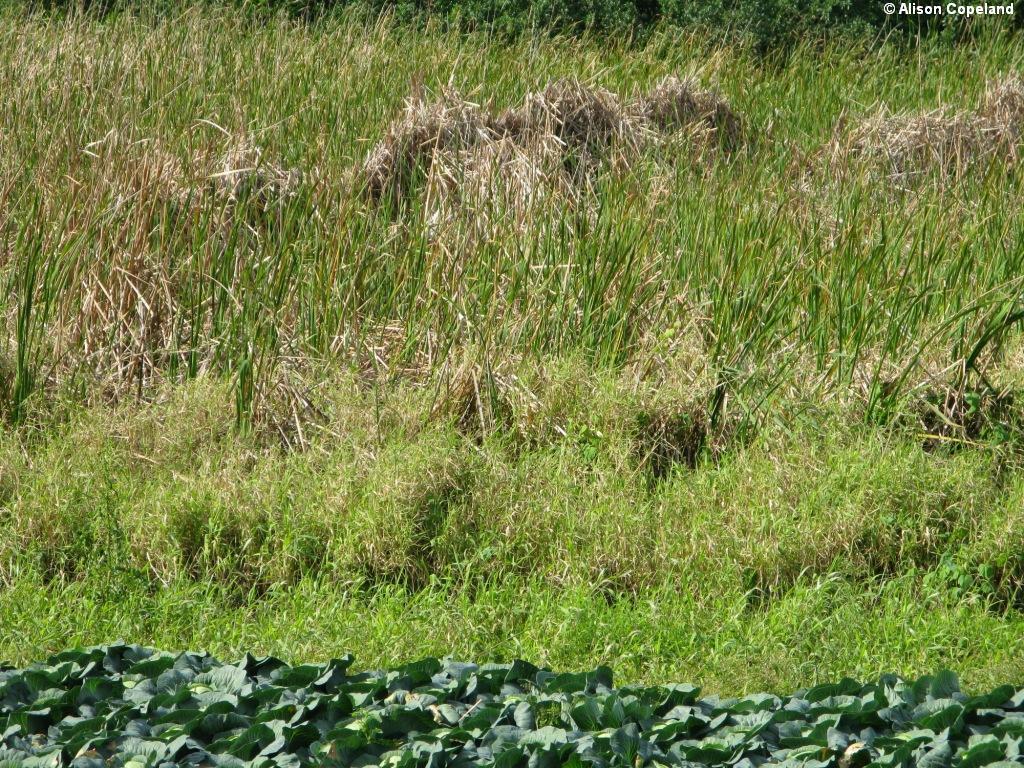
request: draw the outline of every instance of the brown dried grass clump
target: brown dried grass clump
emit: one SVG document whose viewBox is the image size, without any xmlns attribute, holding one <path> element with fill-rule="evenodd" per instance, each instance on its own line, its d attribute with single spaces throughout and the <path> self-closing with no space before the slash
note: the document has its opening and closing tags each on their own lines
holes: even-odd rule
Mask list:
<svg viewBox="0 0 1024 768">
<path fill-rule="evenodd" d="M 226 148 L 220 151 L 208 149 L 194 153 L 185 161 L 165 148 L 160 141 L 148 139 L 135 140 L 115 130 L 100 140 L 85 146 L 84 153 L 94 160 L 101 180 L 100 189 L 113 195 L 116 209 L 150 216 L 154 208 L 170 204 L 194 208 L 210 198 L 229 204 L 245 201 L 265 210 L 281 203 L 294 195 L 303 179 L 302 171 L 283 167 L 268 158 L 260 147 L 247 139 L 230 137 Z"/>
<path fill-rule="evenodd" d="M 551 207 L 574 208 L 579 202 L 584 185 L 575 183 L 564 167 L 563 146 L 551 137 L 540 136 L 532 143 L 525 146 L 507 137 L 481 143 L 469 149 L 455 153 L 445 153 L 434 159 L 427 190 L 425 204 L 431 226 L 436 230 L 461 222 L 470 224 L 470 230 L 460 230 L 482 240 L 498 229 L 499 222 L 517 231 L 526 226 L 532 213 Z"/>
<path fill-rule="evenodd" d="M 157 366 L 160 352 L 171 344 L 173 318 L 177 309 L 177 280 L 165 254 L 151 245 L 151 234 L 173 221 L 173 230 L 178 231 L 199 198 L 202 175 L 155 139 L 136 139 L 126 133 L 113 129 L 106 136 L 83 147 L 83 153 L 96 179 L 94 205 L 113 214 L 96 233 L 110 253 L 107 259 L 80 258 L 73 263 L 67 281 L 76 288 L 77 297 L 53 317 L 48 337 L 55 345 L 81 349 L 85 356 L 77 363 L 96 372 L 106 391 L 114 398 L 123 390 L 139 388 L 148 382 Z M 59 380 L 65 371 L 55 370 L 51 375 Z"/>
<path fill-rule="evenodd" d="M 893 113 L 884 108 L 856 125 L 844 136 L 837 136 L 827 148 L 833 168 L 843 172 L 854 162 L 883 163 L 891 177 L 904 179 L 936 169 L 942 176 L 957 176 L 976 163 L 997 159 L 1016 162 L 1024 132 L 1024 84 L 1018 76 L 990 83 L 980 110 L 960 112 L 944 108 L 917 114 Z"/>
<path fill-rule="evenodd" d="M 98 191 L 112 196 L 115 209 L 122 210 L 131 207 L 148 211 L 155 205 L 184 203 L 190 196 L 192 179 L 187 169 L 180 159 L 165 148 L 161 142 L 149 139 L 135 139 L 121 131 L 111 130 L 104 137 L 85 146 L 82 151 L 92 162 L 100 183 L 96 187 Z"/>
<path fill-rule="evenodd" d="M 224 153 L 219 163 L 219 169 L 209 175 L 215 193 L 231 202 L 247 201 L 254 202 L 263 210 L 283 202 L 294 195 L 303 179 L 301 170 L 286 168 L 266 157 L 260 147 L 245 138 L 231 144 Z"/>
<path fill-rule="evenodd" d="M 936 110 L 929 113 L 916 115 L 894 114 L 883 111 L 856 126 L 849 136 L 845 151 L 857 158 L 885 162 L 892 176 L 903 177 L 935 168 L 944 173 L 957 173 L 984 154 L 989 154 L 997 144 L 988 122 L 973 115 L 953 113 L 946 110 Z"/>
<path fill-rule="evenodd" d="M 738 148 L 742 142 L 743 122 L 725 98 L 713 91 L 701 89 L 695 80 L 672 75 L 660 80 L 649 93 L 635 100 L 633 108 L 643 122 L 663 132 L 682 129 L 691 131 L 692 137 L 699 137 L 706 141 L 717 141 L 725 151 L 732 151 Z"/>
<path fill-rule="evenodd" d="M 569 189 L 584 189 L 603 161 L 618 167 L 628 167 L 645 147 L 689 129 L 688 139 L 700 139 L 701 146 L 710 146 L 709 137 L 733 149 L 741 142 L 742 123 L 725 100 L 710 91 L 700 90 L 693 81 L 670 76 L 659 83 L 650 93 L 626 101 L 614 92 L 572 79 L 560 79 L 526 96 L 520 105 L 496 113 L 466 100 L 450 87 L 443 90 L 439 99 L 429 102 L 419 93 L 407 101 L 403 111 L 356 170 L 356 180 L 372 201 L 387 195 L 406 196 L 413 193 L 412 178 L 417 168 L 426 172 L 428 202 L 451 209 L 488 200 L 512 201 L 515 212 L 543 196 L 562 197 Z M 564 199 L 569 204 L 580 199 L 579 193 Z"/>
<path fill-rule="evenodd" d="M 389 127 L 384 137 L 376 144 L 358 170 L 358 175 L 371 199 L 377 200 L 389 193 L 401 196 L 407 192 L 414 170 L 421 165 L 428 169 L 437 153 L 465 149 L 489 135 L 486 116 L 479 106 L 464 99 L 453 88 L 445 88 L 438 100 L 428 101 L 420 92 L 408 99 L 401 114 Z"/>
<path fill-rule="evenodd" d="M 465 153 L 460 158 L 462 192 L 470 200 L 479 203 L 489 200 L 505 198 L 509 202 L 529 207 L 532 203 L 545 198 L 550 190 L 553 175 L 557 172 L 561 158 L 560 148 L 548 137 L 543 137 L 525 146 L 506 137 L 480 145 Z M 453 168 L 449 168 L 449 180 L 456 181 Z"/>
<path fill-rule="evenodd" d="M 1014 75 L 992 83 L 987 88 L 981 112 L 982 116 L 1000 129 L 1004 138 L 1019 144 L 1024 138 L 1024 78 Z"/>
<path fill-rule="evenodd" d="M 566 149 L 581 153 L 586 158 L 592 158 L 610 147 L 637 150 L 643 142 L 643 126 L 629 111 L 617 94 L 605 89 L 592 87 L 574 79 L 561 79 L 550 84 L 542 91 L 527 94 L 521 106 L 507 110 L 494 119 L 493 128 L 499 135 L 509 137 L 518 143 L 531 143 L 547 137 L 555 137 Z"/>
</svg>

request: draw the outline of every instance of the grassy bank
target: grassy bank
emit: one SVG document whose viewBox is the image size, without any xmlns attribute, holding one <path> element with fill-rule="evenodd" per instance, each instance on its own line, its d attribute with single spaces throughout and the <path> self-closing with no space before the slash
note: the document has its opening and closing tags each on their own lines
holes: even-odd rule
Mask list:
<svg viewBox="0 0 1024 768">
<path fill-rule="evenodd" d="M 0 656 L 21 662 L 70 645 L 123 638 L 164 648 L 207 647 L 225 657 L 253 649 L 300 660 L 354 650 L 362 664 L 397 663 L 427 652 L 483 659 L 523 656 L 567 670 L 611 663 L 623 680 L 695 679 L 713 690 L 792 689 L 823 678 L 956 667 L 970 687 L 1020 679 L 1024 566 L 1020 320 L 1024 222 L 1019 166 L 1024 140 L 1024 42 L 994 33 L 961 48 L 929 42 L 916 49 L 851 42 L 771 60 L 664 28 L 640 45 L 585 37 L 498 40 L 341 16 L 317 25 L 243 23 L 229 13 L 190 9 L 174 20 L 25 17 L 5 9 L 0 33 Z"/>
<path fill-rule="evenodd" d="M 951 665 L 977 686 L 1021 678 L 1022 470 L 1006 447 L 978 446 L 947 455 L 925 452 L 918 435 L 851 426 L 845 414 L 822 415 L 788 430 L 768 430 L 718 463 L 677 471 L 653 486 L 635 427 L 645 406 L 608 376 L 591 385 L 571 365 L 544 396 L 553 420 L 570 428 L 530 447 L 499 435 L 477 442 L 429 419 L 429 400 L 420 391 L 388 400 L 376 414 L 372 399 L 344 387 L 333 393 L 334 435 L 320 435 L 303 454 L 267 448 L 233 430 L 228 387 L 193 386 L 160 404 L 83 412 L 24 450 L 8 432 L 2 454 L 5 521 L 0 563 L 1 656 L 23 662 L 59 648 L 123 636 L 167 648 L 203 647 L 228 656 L 250 649 L 298 659 L 321 658 L 352 648 L 368 666 L 435 653 L 481 658 L 527 658 L 561 668 L 608 662 L 624 680 L 698 679 L 715 690 L 783 689 L 845 673 L 870 676 L 883 669 L 911 672 Z"/>
</svg>

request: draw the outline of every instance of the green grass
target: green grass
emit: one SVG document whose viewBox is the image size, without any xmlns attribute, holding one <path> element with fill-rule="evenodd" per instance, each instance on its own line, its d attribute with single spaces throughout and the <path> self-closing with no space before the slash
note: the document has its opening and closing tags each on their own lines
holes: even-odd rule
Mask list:
<svg viewBox="0 0 1024 768">
<path fill-rule="evenodd" d="M 523 658 L 558 669 L 575 669 L 586 663 L 611 663 L 620 681 L 700 681 L 709 692 L 738 693 L 808 685 L 848 674 L 864 680 L 884 669 L 905 672 L 954 666 L 975 691 L 1001 680 L 1020 680 L 1020 619 L 994 616 L 975 606 L 921 604 L 918 590 L 903 581 L 882 589 L 864 590 L 832 579 L 803 584 L 765 613 L 745 614 L 743 598 L 728 594 L 702 605 L 676 596 L 657 596 L 635 605 L 612 605 L 580 589 L 556 592 L 549 587 L 525 585 L 485 590 L 471 597 L 438 587 L 410 595 L 393 588 L 365 598 L 328 585 L 302 585 L 243 605 L 199 584 L 178 584 L 152 597 L 139 588 L 120 591 L 116 602 L 102 581 L 49 591 L 27 583 L 0 596 L 5 623 L 4 651 L 8 659 L 36 660 L 58 649 L 125 637 L 171 649 L 202 648 L 234 659 L 249 651 L 298 660 L 327 659 L 343 651 L 355 652 L 361 669 L 429 655 L 505 659 Z"/>
<path fill-rule="evenodd" d="M 565 669 L 608 662 L 623 680 L 697 679 L 714 690 L 782 690 L 847 673 L 867 677 L 884 670 L 914 673 L 949 665 L 974 687 L 1022 678 L 1020 588 L 1024 573 L 1023 469 L 997 445 L 952 453 L 926 453 L 914 435 L 848 425 L 842 414 L 821 415 L 790 432 L 769 430 L 719 463 L 679 469 L 653 487 L 634 450 L 637 409 L 609 375 L 574 400 L 553 387 L 567 423 L 585 418 L 600 439 L 556 438 L 524 451 L 506 436 L 475 443 L 448 425 L 425 422 L 430 399 L 412 391 L 385 404 L 378 423 L 366 395 L 342 387 L 333 394 L 335 436 L 321 435 L 306 453 L 271 449 L 233 429 L 229 389 L 208 383 L 177 391 L 162 404 L 83 410 L 22 448 L 8 432 L 3 455 L 6 516 L 0 559 L 1 656 L 22 662 L 68 646 L 126 638 L 163 648 L 205 648 L 229 656 L 251 649 L 303 660 L 354 650 L 363 665 L 386 664 L 426 654 L 503 659 L 523 657 Z"/>
<path fill-rule="evenodd" d="M 508 358 L 579 353 L 602 363 L 664 364 L 681 346 L 696 347 L 707 407 L 724 393 L 735 412 L 762 415 L 793 368 L 825 389 L 871 387 L 870 410 L 888 412 L 894 400 L 927 378 L 972 388 L 1003 337 L 998 331 L 1017 305 L 1021 267 L 1020 177 L 1001 162 L 976 168 L 957 183 L 928 177 L 901 191 L 870 167 L 828 170 L 820 151 L 842 128 L 887 107 L 893 110 L 976 109 L 988 82 L 1021 71 L 1021 38 L 993 35 L 960 49 L 927 42 L 918 50 L 846 42 L 821 52 L 803 48 L 781 61 L 764 61 L 743 48 L 715 48 L 667 29 L 637 48 L 617 40 L 527 38 L 511 43 L 339 18 L 311 28 L 280 22 L 254 28 L 225 13 L 187 11 L 175 22 L 56 20 L 8 13 L 0 43 L 0 86 L 6 106 L 3 119 L 3 269 L 9 329 L 1 403 L 14 420 L 30 418 L 36 401 L 57 389 L 92 391 L 97 377 L 108 391 L 145 397 L 162 379 L 181 380 L 212 369 L 236 379 L 238 419 L 248 422 L 276 392 L 309 389 L 303 373 L 327 357 L 376 376 L 447 369 L 455 358 L 492 371 Z M 434 92 L 450 82 L 477 100 L 510 106 L 556 77 L 575 76 L 629 95 L 674 72 L 698 74 L 728 97 L 747 126 L 747 149 L 730 157 L 699 157 L 684 141 L 645 155 L 626 171 L 604 170 L 586 202 L 591 213 L 562 218 L 548 209 L 495 221 L 484 236 L 464 224 L 436 237 L 424 222 L 430 210 L 419 196 L 374 209 L 353 193 L 348 177 L 418 82 Z M 305 173 L 297 194 L 267 211 L 259 196 L 234 203 L 205 192 L 220 156 L 241 143 L 260 147 L 262 162 Z M 949 373 L 976 349 L 984 353 L 963 377 Z M 44 140 L 40 125 L 63 126 Z"/>
<path fill-rule="evenodd" d="M 877 159 L 828 161 L 829 149 L 884 105 L 897 112 L 982 109 L 987 83 L 1023 71 L 1022 38 L 990 34 L 957 48 L 931 40 L 914 49 L 850 41 L 772 59 L 663 28 L 638 45 L 623 39 L 523 37 L 511 42 L 340 14 L 317 25 L 245 22 L 225 11 L 186 9 L 176 21 L 125 16 L 60 18 L 0 10 L 0 634 L 0 656 L 20 663 L 73 644 L 125 639 L 166 648 L 205 647 L 224 656 L 257 649 L 300 660 L 354 650 L 362 664 L 392 664 L 429 652 L 482 659 L 524 656 L 565 670 L 610 663 L 624 680 L 692 679 L 714 690 L 790 689 L 843 675 L 956 667 L 971 688 L 1023 678 L 1021 591 L 1024 580 L 1022 357 L 1018 326 L 1024 253 L 1020 168 L 1003 151 L 967 167 L 893 180 Z M 375 207 L 353 189 L 350 176 L 418 82 L 435 94 L 447 83 L 500 109 L 566 75 L 628 95 L 671 73 L 693 73 L 721 90 L 747 126 L 744 148 L 730 156 L 678 140 L 643 152 L 626 168 L 600 164 L 577 212 L 548 208 L 435 231 L 422 190 Z M 302 171 L 295 193 L 280 201 L 220 195 L 209 172 L 243 143 L 266 168 Z"/>
</svg>

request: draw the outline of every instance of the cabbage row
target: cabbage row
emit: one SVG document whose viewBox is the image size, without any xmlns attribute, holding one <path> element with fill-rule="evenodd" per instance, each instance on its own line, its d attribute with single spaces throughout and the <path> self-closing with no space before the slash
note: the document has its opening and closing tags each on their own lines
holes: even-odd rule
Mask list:
<svg viewBox="0 0 1024 768">
<path fill-rule="evenodd" d="M 609 668 L 578 674 L 556 674 L 524 662 L 484 665 L 427 659 L 390 670 L 355 672 L 350 655 L 324 664 L 291 666 L 275 658 L 248 656 L 231 665 L 201 653 L 172 654 L 122 644 L 65 652 L 23 670 L 0 666 L 0 768 L 43 766 L 166 768 L 173 766 L 387 766 L 391 768 L 435 768 L 481 766 L 500 768 L 707 766 L 754 768 L 765 764 L 819 768 L 967 768 L 1024 766 L 1024 691 L 1007 685 L 981 696 L 966 696 L 949 671 L 910 682 L 890 675 L 866 685 L 848 679 L 800 691 L 786 698 L 764 693 L 737 698 L 700 697 L 700 689 L 686 685 L 614 688 Z"/>
</svg>

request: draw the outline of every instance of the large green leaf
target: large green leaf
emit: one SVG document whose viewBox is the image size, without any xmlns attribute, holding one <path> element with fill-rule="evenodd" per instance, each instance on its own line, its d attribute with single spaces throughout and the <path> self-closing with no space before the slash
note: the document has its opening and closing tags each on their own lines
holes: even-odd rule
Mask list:
<svg viewBox="0 0 1024 768">
<path fill-rule="evenodd" d="M 754 768 L 768 764 L 797 768 L 1019 768 L 1024 729 L 1024 694 L 1007 685 L 973 698 L 961 694 L 955 674 L 945 672 L 908 682 L 889 674 L 866 686 L 847 679 L 785 697 L 757 693 L 736 699 L 700 698 L 699 689 L 689 686 L 612 688 L 611 671 L 603 667 L 587 673 L 555 674 L 524 662 L 490 666 L 427 658 L 392 670 L 351 672 L 351 656 L 322 665 L 289 666 L 277 658 L 247 656 L 236 665 L 224 664 L 205 654 L 171 654 L 122 644 L 57 654 L 45 664 L 0 671 L 0 765 L 94 768 L 171 768 L 171 763 L 196 768 L 300 768 L 308 765 L 390 768 Z"/>
</svg>

